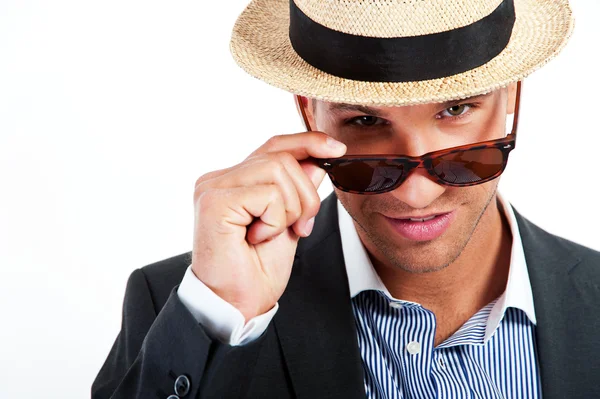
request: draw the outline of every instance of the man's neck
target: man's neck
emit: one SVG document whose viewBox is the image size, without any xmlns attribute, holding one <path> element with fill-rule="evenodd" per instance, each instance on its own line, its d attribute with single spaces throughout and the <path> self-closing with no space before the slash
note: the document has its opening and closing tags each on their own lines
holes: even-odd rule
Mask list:
<svg viewBox="0 0 600 399">
<path fill-rule="evenodd" d="M 481 218 L 470 240 L 458 258 L 451 264 L 442 270 L 428 273 L 411 273 L 397 268 L 384 265 L 371 256 L 374 267 L 390 294 L 395 298 L 418 303 L 435 313 L 437 323 L 435 342 L 436 346 L 452 335 L 456 331 L 479 310 L 501 295 L 505 291 L 509 270 L 512 239 L 509 226 L 504 214 L 498 207 L 497 201 L 492 201 Z"/>
</svg>

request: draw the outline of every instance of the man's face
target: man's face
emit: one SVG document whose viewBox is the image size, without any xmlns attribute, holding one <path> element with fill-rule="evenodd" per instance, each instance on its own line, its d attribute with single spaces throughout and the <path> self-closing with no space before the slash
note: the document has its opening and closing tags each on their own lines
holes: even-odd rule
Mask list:
<svg viewBox="0 0 600 399">
<path fill-rule="evenodd" d="M 425 169 L 418 168 L 394 191 L 377 195 L 357 195 L 335 189 L 338 198 L 354 220 L 362 240 L 371 255 L 381 262 L 411 272 L 427 272 L 441 270 L 457 258 L 470 240 L 481 239 L 491 227 L 492 215 L 496 211 L 495 200 L 498 179 L 479 185 L 467 187 L 452 187 L 440 185 L 433 181 Z M 362 107 L 308 99 L 306 110 L 312 129 L 324 132 L 347 145 L 347 155 L 362 154 L 398 154 L 416 156 L 436 150 L 505 137 L 506 131 L 506 117 L 514 111 L 516 83 L 506 88 L 497 90 L 487 95 L 475 97 L 467 100 L 402 107 Z M 441 234 L 431 239 L 420 239 L 404 234 L 393 224 L 393 219 L 400 219 L 450 213 L 449 221 Z"/>
</svg>

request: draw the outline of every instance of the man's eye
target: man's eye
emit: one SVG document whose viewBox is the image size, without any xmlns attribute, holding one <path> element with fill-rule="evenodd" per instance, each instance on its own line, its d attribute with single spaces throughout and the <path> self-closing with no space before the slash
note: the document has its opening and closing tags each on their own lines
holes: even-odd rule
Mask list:
<svg viewBox="0 0 600 399">
<path fill-rule="evenodd" d="M 363 116 L 356 117 L 351 119 L 347 122 L 349 125 L 356 125 L 360 126 L 369 127 L 377 125 L 385 124 L 385 120 L 382 119 L 377 117 L 367 115 L 363 115 Z"/>
<path fill-rule="evenodd" d="M 469 110 L 471 109 L 471 105 L 467 104 L 458 104 L 448 108 L 441 112 L 441 116 L 444 117 L 455 117 L 460 116 L 464 114 Z"/>
</svg>

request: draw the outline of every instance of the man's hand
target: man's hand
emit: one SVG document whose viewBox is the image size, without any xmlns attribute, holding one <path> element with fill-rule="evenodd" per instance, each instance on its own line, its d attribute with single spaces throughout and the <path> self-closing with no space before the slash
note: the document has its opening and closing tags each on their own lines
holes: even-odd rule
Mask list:
<svg viewBox="0 0 600 399">
<path fill-rule="evenodd" d="M 298 134 L 274 136 L 241 163 L 233 167 L 208 173 L 197 180 L 194 194 L 195 216 L 192 269 L 196 276 L 215 293 L 241 311 L 246 321 L 271 309 L 282 295 L 290 277 L 294 256 L 299 238 L 310 235 L 320 204 L 317 189 L 326 173 L 315 165 L 303 161 L 309 157 L 324 158 L 340 157 L 346 152 L 346 146 L 320 132 L 307 132 Z"/>
</svg>

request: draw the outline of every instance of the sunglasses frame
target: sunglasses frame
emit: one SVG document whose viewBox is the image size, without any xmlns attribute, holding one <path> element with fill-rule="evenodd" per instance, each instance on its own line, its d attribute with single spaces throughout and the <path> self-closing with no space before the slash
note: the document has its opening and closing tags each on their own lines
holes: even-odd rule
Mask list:
<svg viewBox="0 0 600 399">
<path fill-rule="evenodd" d="M 506 167 L 510 151 L 515 148 L 520 106 L 521 88 L 522 82 L 518 80 L 516 94 L 515 107 L 511 132 L 504 138 L 496 139 L 438 150 L 414 157 L 401 155 L 380 154 L 358 155 L 350 155 L 338 158 L 319 159 L 315 158 L 310 159 L 327 172 L 333 184 L 340 190 L 351 193 L 365 195 L 379 194 L 391 191 L 399 187 L 415 169 L 420 167 L 425 168 L 432 177 L 434 181 L 441 185 L 459 187 L 473 186 L 487 182 L 496 178 L 502 174 Z M 479 150 L 489 148 L 500 149 L 504 158 L 502 168 L 494 175 L 478 181 L 458 184 L 445 181 L 435 173 L 433 163 L 436 158 L 468 150 Z M 401 164 L 407 168 L 407 173 L 393 185 L 385 189 L 371 192 L 365 191 L 350 190 L 341 186 L 330 171 L 336 165 L 353 160 L 360 161 L 383 161 Z M 311 131 L 309 123 L 301 96 L 295 95 L 296 104 L 307 129 Z"/>
</svg>

